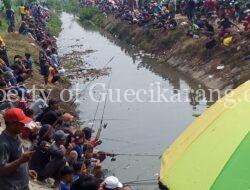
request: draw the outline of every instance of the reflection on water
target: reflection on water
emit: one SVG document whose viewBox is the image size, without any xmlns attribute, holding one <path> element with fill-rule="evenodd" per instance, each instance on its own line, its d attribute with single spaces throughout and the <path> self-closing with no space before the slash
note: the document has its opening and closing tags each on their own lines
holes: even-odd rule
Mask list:
<svg viewBox="0 0 250 190">
<path fill-rule="evenodd" d="M 159 171 L 160 163 L 159 157 L 133 156 L 133 154 L 149 154 L 160 155 L 180 134 L 195 118 L 205 110 L 208 104 L 205 97 L 197 97 L 196 93 L 191 91 L 202 87 L 184 75 L 162 64 L 157 63 L 157 60 L 151 56 L 137 50 L 131 46 L 127 46 L 111 37 L 97 31 L 87 30 L 77 23 L 71 15 L 64 13 L 62 15 L 63 29 L 58 40 L 59 54 L 68 53 L 73 50 L 81 51 L 92 50 L 96 50 L 91 53 L 84 56 L 84 60 L 93 67 L 102 68 L 108 61 L 111 57 L 115 57 L 110 65 L 112 68 L 111 89 L 119 89 L 123 92 L 127 89 L 148 89 L 151 84 L 159 83 L 161 87 L 169 89 L 165 96 L 170 97 L 174 94 L 180 94 L 181 97 L 188 97 L 188 101 L 184 102 L 164 102 L 160 103 L 138 102 L 124 102 L 126 101 L 112 103 L 108 101 L 106 107 L 104 117 L 108 127 L 102 133 L 103 143 L 99 148 L 104 151 L 115 153 L 131 154 L 131 156 L 118 156 L 116 162 L 111 162 L 109 158 L 104 162 L 105 167 L 117 176 L 124 182 L 139 180 L 157 179 Z M 80 97 L 80 102 L 78 108 L 80 112 L 80 117 L 82 121 L 87 121 L 93 119 L 98 103 L 91 100 L 87 93 Z M 98 129 L 103 110 L 104 104 L 105 103 L 101 102 L 97 114 L 97 119 L 94 124 L 94 129 Z M 145 184 L 139 185 L 134 189 L 151 190 L 157 187 L 151 183 Z M 110 78 L 106 76 L 95 79 L 94 83 L 102 82 L 107 85 Z M 80 78 L 72 82 L 80 82 L 83 90 L 86 84 L 81 83 Z M 88 126 L 88 121 L 84 124 Z M 73 45 L 80 45 L 78 47 Z"/>
</svg>

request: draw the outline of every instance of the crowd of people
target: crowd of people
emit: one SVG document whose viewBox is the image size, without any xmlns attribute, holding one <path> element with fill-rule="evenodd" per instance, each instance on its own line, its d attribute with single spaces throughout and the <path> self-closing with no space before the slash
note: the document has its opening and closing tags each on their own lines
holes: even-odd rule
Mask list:
<svg viewBox="0 0 250 190">
<path fill-rule="evenodd" d="M 27 36 L 37 42 L 41 48 L 40 53 L 40 58 L 39 56 L 41 74 L 44 76 L 44 81 L 46 85 L 48 82 L 55 83 L 60 79 L 59 74 L 59 66 L 60 66 L 57 54 L 56 45 L 56 41 L 54 37 L 49 34 L 46 30 L 49 17 L 49 10 L 48 5 L 44 4 L 42 6 L 38 4 L 31 4 L 32 5 L 27 4 L 19 6 L 19 10 L 21 17 L 21 22 L 18 31 L 19 34 Z M 16 20 L 14 11 L 10 6 L 6 11 L 6 16 L 8 23 L 8 32 L 15 32 L 15 24 Z M 4 51 L 2 51 L 3 57 L 8 66 L 8 62 L 6 53 L 6 48 L 3 47 Z M 30 62 L 28 68 L 28 69 L 32 70 Z M 25 57 L 29 57 L 29 55 L 25 55 Z"/>
<path fill-rule="evenodd" d="M 52 187 L 61 190 L 112 190 L 129 189 L 128 187 L 124 187 L 117 177 L 104 175 L 102 164 L 108 154 L 101 151 L 97 151 L 96 147 L 102 143 L 100 139 L 101 126 L 96 137 L 92 139 L 93 130 L 88 127 L 81 129 L 77 129 L 71 126 L 74 119 L 72 114 L 60 111 L 60 100 L 49 97 L 50 93 L 46 90 L 40 90 L 35 98 L 25 84 L 25 81 L 33 75 L 33 66 L 32 55 L 28 52 L 23 55 L 18 54 L 14 56 L 13 62 L 9 59 L 7 50 L 12 47 L 6 47 L 4 39 L 0 38 L 0 89 L 1 87 L 0 96 L 1 101 L 0 106 L 0 110 L 3 117 L 3 121 L 0 128 L 2 132 L 0 136 L 0 189 L 5 190 L 29 190 L 29 180 L 38 180 L 46 183 L 48 179 L 53 179 Z M 6 17 L 8 21 L 8 32 L 14 32 L 29 37 L 40 47 L 39 58 L 40 71 L 44 78 L 44 87 L 49 83 L 54 84 L 60 82 L 60 76 L 59 72 L 60 64 L 57 54 L 56 40 L 50 34 L 47 29 L 48 22 L 50 17 L 50 10 L 48 5 L 39 3 L 32 4 L 26 3 L 19 7 L 19 14 L 21 19 L 21 23 L 16 23 L 17 14 L 9 6 L 6 11 Z M 18 32 L 15 31 L 16 25 L 20 25 Z"/>
<path fill-rule="evenodd" d="M 122 0 L 124 1 L 116 0 L 100 0 L 94 1 L 88 0 L 84 0 L 80 2 L 82 6 L 97 6 L 100 10 L 102 12 L 106 14 L 112 14 L 117 18 L 128 21 L 129 23 L 156 29 L 173 30 L 177 28 L 177 23 L 180 24 L 185 23 L 190 26 L 187 35 L 194 38 L 199 38 L 203 35 L 210 39 L 206 47 L 211 48 L 215 46 L 218 42 L 222 42 L 225 45 L 229 45 L 233 40 L 233 35 L 241 30 L 246 32 L 250 32 L 250 1 L 224 0 L 166 0 L 162 1 L 152 0 Z M 183 22 L 185 15 L 188 22 Z M 178 19 L 177 19 L 175 14 L 179 14 Z M 182 20 L 182 23 L 178 23 L 178 20 Z"/>
<path fill-rule="evenodd" d="M 25 81 L 33 76 L 33 61 L 32 56 L 28 51 L 15 55 L 12 62 L 8 55 L 8 49 L 13 47 L 6 47 L 5 41 L 0 36 L 0 110 L 3 115 L 5 127 L 0 136 L 0 189 L 7 190 L 28 190 L 30 179 L 45 182 L 49 179 L 53 179 L 52 187 L 61 190 L 111 190 L 130 189 L 122 184 L 117 177 L 105 175 L 102 163 L 109 154 L 101 151 L 97 151 L 96 147 L 101 144 L 100 135 L 102 127 L 100 127 L 95 138 L 92 138 L 93 130 L 88 127 L 77 129 L 71 126 L 74 118 L 71 114 L 60 110 L 60 100 L 49 98 L 49 92 L 45 90 L 40 91 L 34 98 L 26 86 Z M 230 44 L 234 26 L 238 28 L 243 27 L 244 31 L 249 32 L 250 28 L 250 1 L 241 4 L 236 1 L 207 0 L 203 1 L 185 0 L 178 2 L 171 0 L 162 2 L 139 0 L 98 0 L 94 3 L 87 0 L 79 2 L 84 6 L 96 6 L 103 12 L 108 14 L 112 13 L 116 17 L 141 26 L 150 26 L 169 30 L 173 30 L 177 28 L 176 14 L 186 15 L 190 23 L 191 28 L 188 32 L 189 37 L 198 38 L 202 34 L 212 40 L 205 47 L 210 48 L 220 40 L 225 44 Z M 6 16 L 8 24 L 8 32 L 26 36 L 34 41 L 40 48 L 39 57 L 40 72 L 44 79 L 41 83 L 45 86 L 49 83 L 54 84 L 60 82 L 60 63 L 57 53 L 56 39 L 49 33 L 47 27 L 50 17 L 50 9 L 46 3 L 26 3 L 19 6 L 19 15 L 10 7 L 6 7 Z M 214 27 L 217 23 L 218 29 L 218 38 Z M 21 21 L 17 22 L 19 16 Z M 18 31 L 15 30 L 19 25 Z"/>
</svg>

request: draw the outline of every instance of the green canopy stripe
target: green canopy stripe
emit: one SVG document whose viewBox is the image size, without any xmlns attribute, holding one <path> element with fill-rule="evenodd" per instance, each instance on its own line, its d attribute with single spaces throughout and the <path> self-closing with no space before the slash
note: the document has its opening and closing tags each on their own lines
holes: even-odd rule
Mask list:
<svg viewBox="0 0 250 190">
<path fill-rule="evenodd" d="M 250 134 L 248 131 L 248 133 L 237 148 L 231 157 L 228 161 L 219 175 L 210 189 L 211 190 L 249 190 L 250 188 L 250 138 Z"/>
</svg>

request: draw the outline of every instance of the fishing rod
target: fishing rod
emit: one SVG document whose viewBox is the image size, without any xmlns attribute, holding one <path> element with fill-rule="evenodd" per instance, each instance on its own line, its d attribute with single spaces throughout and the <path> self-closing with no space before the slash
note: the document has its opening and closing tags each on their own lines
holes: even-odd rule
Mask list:
<svg viewBox="0 0 250 190">
<path fill-rule="evenodd" d="M 148 179 L 144 180 L 139 180 L 131 181 L 123 183 L 125 185 L 139 185 L 142 184 L 140 185 L 147 184 L 153 184 L 151 183 L 155 184 L 155 181 L 157 184 L 158 180 L 156 179 Z"/>
<path fill-rule="evenodd" d="M 110 138 L 103 138 L 103 137 L 100 139 L 104 140 L 116 142 L 122 142 L 124 143 L 135 144 L 133 145 L 137 144 L 129 141 L 127 141 L 118 139 Z"/>
<path fill-rule="evenodd" d="M 105 152 L 106 156 L 112 157 L 113 158 L 117 156 L 128 156 L 143 157 L 158 157 L 160 160 L 161 156 L 162 155 L 150 154 L 142 154 L 134 153 L 136 154 L 130 153 L 109 153 Z"/>
<path fill-rule="evenodd" d="M 128 120 L 126 119 L 112 118 L 111 118 L 103 118 L 103 120 L 114 121 L 119 121 Z M 90 121 L 88 122 L 94 121 L 93 119 L 88 119 L 90 120 L 84 120 L 86 121 Z M 96 121 L 100 121 L 102 119 L 100 118 L 96 119 L 95 120 Z"/>
<path fill-rule="evenodd" d="M 100 122 L 100 126 L 102 126 L 104 117 L 104 115 L 107 103 L 108 95 L 108 91 L 110 88 L 112 76 L 112 71 L 111 73 L 108 85 L 107 92 L 105 99 L 103 110 L 103 111 Z"/>
<path fill-rule="evenodd" d="M 92 129 L 93 129 L 95 122 L 97 113 L 99 108 L 101 97 L 100 95 L 98 102 L 96 110 L 94 116 L 93 122 L 91 128 Z"/>
<path fill-rule="evenodd" d="M 132 154 L 118 153 L 119 154 L 114 154 L 114 156 L 129 156 L 144 157 L 161 157 L 161 155 L 149 154 Z"/>
<path fill-rule="evenodd" d="M 107 123 L 103 124 L 103 121 L 106 108 L 108 96 L 108 90 L 110 89 L 112 76 L 112 70 L 110 76 L 110 78 L 109 79 L 107 91 L 104 104 L 103 110 L 100 122 L 100 126 L 97 132 L 96 138 L 94 139 L 98 140 L 100 139 L 100 135 L 101 135 L 102 128 L 106 128 L 107 127 Z"/>
<path fill-rule="evenodd" d="M 145 186 L 149 185 L 150 186 L 156 185 L 159 183 L 156 181 L 154 182 L 146 182 L 138 183 L 140 182 L 137 183 L 125 184 L 123 185 L 134 186 Z"/>
</svg>

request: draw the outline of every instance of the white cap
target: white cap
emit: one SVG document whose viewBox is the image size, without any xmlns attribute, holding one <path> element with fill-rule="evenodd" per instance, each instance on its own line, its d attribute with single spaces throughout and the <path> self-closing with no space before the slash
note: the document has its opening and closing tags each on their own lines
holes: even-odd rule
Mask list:
<svg viewBox="0 0 250 190">
<path fill-rule="evenodd" d="M 104 180 L 104 184 L 105 188 L 111 189 L 122 188 L 123 186 L 123 184 L 118 180 L 119 179 L 113 176 L 110 176 L 108 177 Z"/>
</svg>

